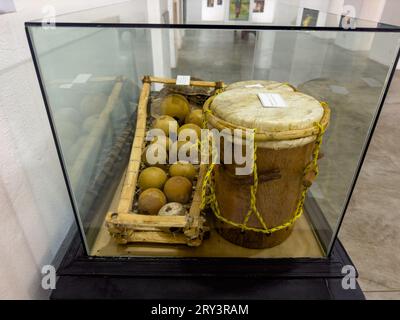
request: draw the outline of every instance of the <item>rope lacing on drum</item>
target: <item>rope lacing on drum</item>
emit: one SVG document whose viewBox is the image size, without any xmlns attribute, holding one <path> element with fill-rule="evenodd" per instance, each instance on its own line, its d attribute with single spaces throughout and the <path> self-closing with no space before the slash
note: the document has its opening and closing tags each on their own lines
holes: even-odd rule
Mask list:
<svg viewBox="0 0 400 320">
<path fill-rule="evenodd" d="M 239 223 L 232 221 L 221 215 L 215 193 L 214 176 L 214 169 L 216 161 L 217 152 L 211 152 L 213 156 L 203 181 L 202 190 L 202 202 L 200 208 L 202 210 L 208 205 L 218 219 L 225 223 L 245 231 L 251 231 L 269 234 L 291 227 L 295 222 L 302 215 L 304 203 L 306 198 L 307 192 L 311 184 L 303 183 L 303 188 L 295 210 L 290 220 L 280 225 L 274 227 L 268 228 L 262 216 L 258 210 L 256 204 L 256 197 L 258 185 L 258 176 L 256 160 L 257 158 L 257 146 L 254 140 L 253 171 L 253 176 L 254 182 L 250 189 L 250 207 L 244 219 L 243 223 Z M 319 173 L 318 160 L 323 137 L 325 130 L 326 130 L 321 123 L 315 121 L 314 125 L 317 130 L 316 140 L 315 141 L 312 154 L 312 159 L 305 167 L 303 171 L 303 182 L 305 182 L 307 176 L 312 170 L 316 177 Z M 256 214 L 258 220 L 263 227 L 261 228 L 246 226 L 253 212 Z M 203 128 L 207 128 L 207 123 L 206 114 L 211 113 L 211 109 L 206 109 L 203 116 Z M 326 102 L 321 102 L 322 107 L 327 107 Z M 216 96 L 214 96 L 209 99 L 213 99 Z M 209 143 L 208 140 L 203 143 Z"/>
</svg>

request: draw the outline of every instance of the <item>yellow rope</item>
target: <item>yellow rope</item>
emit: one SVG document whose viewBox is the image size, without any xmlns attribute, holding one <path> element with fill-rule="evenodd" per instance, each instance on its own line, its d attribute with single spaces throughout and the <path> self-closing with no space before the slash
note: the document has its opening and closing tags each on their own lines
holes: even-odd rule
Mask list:
<svg viewBox="0 0 400 320">
<path fill-rule="evenodd" d="M 268 228 L 262 216 L 256 206 L 256 197 L 258 185 L 258 177 L 256 160 L 257 160 L 256 154 L 257 150 L 256 142 L 254 145 L 253 168 L 253 176 L 254 182 L 250 189 L 250 207 L 242 224 L 229 220 L 221 215 L 215 193 L 213 178 L 213 174 L 217 152 L 212 153 L 214 156 L 205 176 L 202 187 L 202 198 L 201 209 L 203 209 L 208 205 L 209 205 L 217 218 L 225 223 L 243 230 L 258 232 L 269 234 L 291 227 L 295 222 L 302 215 L 304 202 L 310 185 L 304 185 L 298 202 L 292 218 L 288 221 L 280 225 L 274 227 Z M 317 176 L 319 172 L 318 167 L 318 159 L 323 136 L 325 129 L 320 123 L 314 123 L 314 126 L 318 128 L 318 133 L 315 142 L 312 154 L 312 160 L 305 166 L 303 173 L 303 179 L 307 176 L 309 172 L 314 171 L 315 176 Z M 248 220 L 254 212 L 263 228 L 247 227 Z M 203 124 L 203 128 L 206 128 L 207 123 L 206 114 L 204 114 Z M 328 105 L 324 102 L 320 102 L 323 107 Z M 207 110 L 207 114 L 212 111 Z M 209 98 L 213 99 L 214 97 Z"/>
<path fill-rule="evenodd" d="M 213 154 L 211 149 L 211 153 L 215 158 L 212 158 L 209 166 L 203 181 L 202 190 L 202 201 L 200 207 L 202 211 L 206 206 L 211 204 L 211 195 L 207 197 L 207 188 L 210 186 L 211 182 L 211 177 L 213 173 L 214 167 L 216 162 L 216 157 L 217 153 L 215 151 Z M 207 129 L 207 120 L 206 113 L 211 113 L 211 109 L 207 109 L 203 114 L 203 129 Z M 216 90 L 215 95 L 211 96 L 208 100 L 210 100 L 210 104 L 214 98 L 215 98 L 217 94 L 223 92 L 223 89 L 220 89 Z M 204 141 L 202 139 L 201 144 L 205 143 L 209 144 L 209 139 L 208 139 Z M 202 148 L 201 151 L 203 150 Z"/>
<path fill-rule="evenodd" d="M 281 86 L 285 85 L 290 87 L 295 91 L 293 92 L 297 92 L 298 91 L 296 87 L 287 82 L 281 84 L 283 85 Z"/>
<path fill-rule="evenodd" d="M 257 166 L 256 162 L 257 158 L 256 154 L 257 150 L 257 146 L 255 142 L 254 143 L 253 165 L 253 176 L 254 182 L 252 186 L 250 188 L 250 207 L 248 212 L 245 217 L 243 224 L 243 225 L 247 227 L 247 224 L 249 219 L 252 214 L 252 213 L 256 213 L 256 215 L 259 221 L 263 227 L 265 229 L 269 229 L 268 228 L 263 218 L 256 207 L 256 197 L 258 185 L 258 175 Z"/>
</svg>

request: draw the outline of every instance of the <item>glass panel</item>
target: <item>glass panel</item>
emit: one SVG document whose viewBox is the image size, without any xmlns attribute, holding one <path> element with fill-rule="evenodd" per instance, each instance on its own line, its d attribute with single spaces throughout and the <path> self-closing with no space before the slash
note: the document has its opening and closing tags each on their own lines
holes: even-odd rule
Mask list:
<svg viewBox="0 0 400 320">
<path fill-rule="evenodd" d="M 272 257 L 320 257 L 326 255 L 335 238 L 363 153 L 398 51 L 399 32 L 362 32 L 317 30 L 309 31 L 302 30 L 212 29 L 185 28 L 173 29 L 156 28 L 82 27 L 59 26 L 54 29 L 45 29 L 33 25 L 29 30 L 35 49 L 35 53 L 64 160 L 87 241 L 89 254 L 102 256 L 235 257 L 267 258 Z M 179 244 L 150 244 L 138 243 L 119 245 L 110 236 L 104 222 L 107 212 L 116 212 L 124 177 L 123 172 L 127 165 L 135 126 L 137 105 L 142 84 L 140 80 L 145 75 L 173 78 L 181 74 L 207 81 L 222 81 L 229 83 L 246 80 L 272 80 L 290 84 L 300 91 L 329 104 L 332 113 L 330 124 L 323 139 L 320 173 L 308 193 L 304 215 L 297 221 L 289 238 L 277 246 L 263 249 L 249 249 L 229 242 L 222 238 L 214 226 L 212 214 L 208 212 L 205 217 L 210 227 L 209 237 L 196 247 Z M 151 86 L 150 110 L 153 116 L 164 91 L 161 84 Z M 197 101 L 184 89 L 183 94 L 193 103 Z M 144 228 L 148 231 L 160 231 L 153 226 Z M 130 229 L 124 234 L 133 237 Z M 132 202 L 133 212 L 138 207 Z"/>
<path fill-rule="evenodd" d="M 110 195 L 114 192 L 129 158 L 131 137 L 134 133 L 137 101 L 140 93 L 139 83 L 140 74 L 152 73 L 151 60 L 147 60 L 146 53 L 149 49 L 150 30 L 91 28 L 54 28 L 33 28 L 29 31 L 34 40 L 35 50 L 40 66 L 42 80 L 45 87 L 48 102 L 62 152 L 65 166 L 67 171 L 86 238 L 88 247 L 92 247 L 99 229 L 103 224 L 104 215 L 110 203 Z"/>
</svg>

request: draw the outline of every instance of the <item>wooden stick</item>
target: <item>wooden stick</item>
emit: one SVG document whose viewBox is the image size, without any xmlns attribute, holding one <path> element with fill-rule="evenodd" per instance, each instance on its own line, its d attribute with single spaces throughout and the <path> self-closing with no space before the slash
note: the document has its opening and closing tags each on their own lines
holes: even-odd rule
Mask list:
<svg viewBox="0 0 400 320">
<path fill-rule="evenodd" d="M 199 174 L 191 206 L 189 212 L 189 216 L 191 222 L 189 226 L 184 232 L 187 237 L 191 239 L 196 238 L 199 236 L 201 228 L 203 224 L 203 220 L 201 217 L 201 212 L 200 208 L 202 201 L 202 190 L 203 180 L 205 175 L 207 171 L 207 165 L 200 165 Z"/>
<path fill-rule="evenodd" d="M 208 87 L 215 87 L 223 85 L 223 83 L 221 82 L 217 82 L 201 81 L 191 80 L 190 83 L 191 86 Z M 150 80 L 151 82 L 176 85 L 176 79 L 172 79 L 159 77 L 152 77 L 151 75 Z"/>
<path fill-rule="evenodd" d="M 150 91 L 151 84 L 144 81 L 139 100 L 137 115 L 137 120 L 135 134 L 127 170 L 121 194 L 117 212 L 120 213 L 126 213 L 130 212 L 132 207 L 141 160 L 141 156 L 145 137 L 147 111 L 147 107 Z"/>
<path fill-rule="evenodd" d="M 111 226 L 115 226 L 117 228 L 130 228 L 134 229 L 143 227 L 152 228 L 182 228 L 186 227 L 187 223 L 187 216 L 157 216 L 145 215 L 129 213 L 113 213 L 109 212 L 106 217 L 106 223 Z"/>
<path fill-rule="evenodd" d="M 131 232 L 128 236 L 113 235 L 114 239 L 120 244 L 135 243 L 151 243 L 172 244 L 187 244 L 187 238 L 182 234 L 177 234 L 157 232 Z"/>
</svg>

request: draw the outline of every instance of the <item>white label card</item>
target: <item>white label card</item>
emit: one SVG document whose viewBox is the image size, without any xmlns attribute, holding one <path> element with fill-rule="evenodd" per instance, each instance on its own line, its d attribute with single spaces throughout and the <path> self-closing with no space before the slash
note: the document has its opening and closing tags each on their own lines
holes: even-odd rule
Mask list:
<svg viewBox="0 0 400 320">
<path fill-rule="evenodd" d="M 244 87 L 249 88 L 263 88 L 263 85 L 262 85 L 258 83 L 257 84 L 247 85 Z"/>
<path fill-rule="evenodd" d="M 280 94 L 274 93 L 259 93 L 258 96 L 264 108 L 265 107 L 279 108 L 283 108 L 287 107 L 287 103 L 286 102 Z"/>
<path fill-rule="evenodd" d="M 78 74 L 74 80 L 73 79 L 72 83 L 86 83 L 92 75 L 93 74 Z"/>
<path fill-rule="evenodd" d="M 178 75 L 176 79 L 176 85 L 190 85 L 190 81 L 191 77 L 187 75 Z"/>
</svg>

